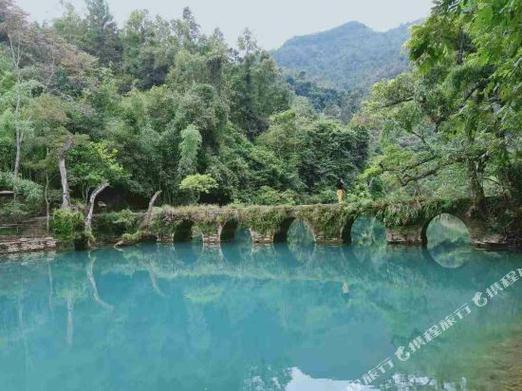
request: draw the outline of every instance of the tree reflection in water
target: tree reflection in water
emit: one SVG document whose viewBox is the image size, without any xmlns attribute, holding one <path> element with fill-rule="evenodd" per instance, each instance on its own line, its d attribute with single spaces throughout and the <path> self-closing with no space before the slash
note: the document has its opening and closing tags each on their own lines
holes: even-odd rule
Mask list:
<svg viewBox="0 0 522 391">
<path fill-rule="evenodd" d="M 425 329 L 472 298 L 475 292 L 486 287 L 520 264 L 521 255 L 480 252 L 457 268 L 446 268 L 434 261 L 432 249 L 389 247 L 380 243 L 349 246 L 309 246 L 293 244 L 253 247 L 238 235 L 233 243 L 224 244 L 221 248 L 203 247 L 200 242 L 171 245 L 146 244 L 118 251 L 102 249 L 88 253 L 59 253 L 47 262 L 43 256 L 24 256 L 16 262 L 0 264 L 0 332 L 4 342 L 0 362 L 0 382 L 5 390 L 42 389 L 82 388 L 88 381 L 91 389 L 264 390 L 296 389 L 296 385 L 308 384 L 310 390 L 326 385 L 345 387 Z M 387 379 L 391 389 L 398 388 L 397 382 L 427 382 L 426 390 L 444 384 L 459 385 L 484 363 L 474 353 L 498 342 L 499 336 L 508 336 L 521 317 L 521 287 L 515 286 L 489 306 L 474 313 L 462 323 L 397 368 L 401 376 Z"/>
<path fill-rule="evenodd" d="M 450 268 L 457 268 L 462 266 L 468 262 L 472 262 L 477 255 L 477 251 L 473 247 L 469 246 L 470 240 L 468 230 L 463 222 L 456 217 L 448 214 L 441 214 L 433 219 L 430 223 L 427 229 L 427 238 L 428 242 L 427 247 L 432 258 L 443 267 Z"/>
</svg>

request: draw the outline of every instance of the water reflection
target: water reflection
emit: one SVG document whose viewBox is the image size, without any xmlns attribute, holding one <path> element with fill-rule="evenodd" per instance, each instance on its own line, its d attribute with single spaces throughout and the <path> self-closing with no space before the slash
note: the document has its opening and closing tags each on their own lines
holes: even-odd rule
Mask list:
<svg viewBox="0 0 522 391">
<path fill-rule="evenodd" d="M 521 263 L 521 256 L 513 253 L 495 254 L 476 251 L 473 259 L 459 264 L 458 268 L 447 268 L 434 261 L 433 249 L 390 247 L 381 244 L 346 246 L 277 245 L 255 247 L 236 241 L 217 248 L 194 243 L 171 245 L 146 244 L 118 251 L 111 249 L 82 253 L 61 253 L 48 256 L 25 256 L 17 261 L 0 264 L 0 382 L 3 390 L 84 389 L 86 383 L 94 390 L 118 389 L 135 390 L 303 390 L 346 389 L 353 381 L 417 335 Z M 424 389 L 442 389 L 444 385 L 466 389 L 462 379 L 473 379 L 472 370 L 481 366 L 474 352 L 485 350 L 520 322 L 522 286 L 515 285 L 512 290 L 503 292 L 490 306 L 472 316 L 397 369 L 399 375 L 386 379 L 386 389 Z"/>
<path fill-rule="evenodd" d="M 456 217 L 448 214 L 441 214 L 433 219 L 430 223 L 427 229 L 428 250 L 432 258 L 443 267 L 450 268 L 457 268 L 462 267 L 465 263 L 473 261 L 478 255 L 476 250 L 469 246 L 470 240 L 468 230 L 463 222 Z"/>
<path fill-rule="evenodd" d="M 360 216 L 354 222 L 351 229 L 351 240 L 354 245 L 362 246 L 366 246 L 370 245 L 383 247 L 386 243 L 386 235 L 384 226 L 377 218 L 370 216 Z"/>
</svg>

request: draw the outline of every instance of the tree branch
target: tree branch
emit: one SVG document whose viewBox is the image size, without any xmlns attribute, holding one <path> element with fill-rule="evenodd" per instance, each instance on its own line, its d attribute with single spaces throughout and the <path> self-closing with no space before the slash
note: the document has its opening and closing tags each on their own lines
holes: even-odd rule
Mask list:
<svg viewBox="0 0 522 391">
<path fill-rule="evenodd" d="M 140 227 L 141 230 L 145 230 L 149 227 L 152 216 L 152 211 L 155 203 L 157 199 L 162 192 L 163 191 L 157 191 L 152 197 L 150 200 L 146 214 L 142 223 Z"/>
</svg>

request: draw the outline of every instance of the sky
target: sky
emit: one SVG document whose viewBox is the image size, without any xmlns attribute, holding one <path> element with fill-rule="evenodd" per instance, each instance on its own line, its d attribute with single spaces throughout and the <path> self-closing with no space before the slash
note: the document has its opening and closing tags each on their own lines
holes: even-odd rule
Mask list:
<svg viewBox="0 0 522 391">
<path fill-rule="evenodd" d="M 253 32 L 261 46 L 267 49 L 275 49 L 294 36 L 304 35 L 330 29 L 351 21 L 359 21 L 378 31 L 384 31 L 404 23 L 426 17 L 432 5 L 432 0 L 149 0 L 145 1 L 133 0 L 108 0 L 111 11 L 121 26 L 131 11 L 137 9 L 148 9 L 152 15 L 158 14 L 167 19 L 180 17 L 184 6 L 190 7 L 204 32 L 210 32 L 219 27 L 230 44 L 234 45 L 239 35 L 247 27 Z M 60 0 L 14 0 L 17 4 L 30 14 L 33 20 L 41 21 L 50 20 L 61 14 Z M 82 12 L 84 0 L 68 0 Z"/>
</svg>

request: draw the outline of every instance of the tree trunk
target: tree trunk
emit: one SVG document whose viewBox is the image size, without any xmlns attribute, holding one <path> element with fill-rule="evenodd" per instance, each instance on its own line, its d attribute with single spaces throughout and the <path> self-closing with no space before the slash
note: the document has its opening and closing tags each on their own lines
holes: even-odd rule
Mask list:
<svg viewBox="0 0 522 391">
<path fill-rule="evenodd" d="M 59 168 L 61 180 L 62 188 L 62 203 L 61 208 L 66 209 L 70 208 L 70 196 L 68 182 L 67 178 L 67 174 L 65 162 L 65 158 L 62 154 L 59 158 Z"/>
<path fill-rule="evenodd" d="M 485 197 L 484 190 L 479 178 L 477 171 L 476 162 L 469 160 L 468 163 L 468 174 L 470 178 L 470 188 L 472 195 L 473 201 L 475 205 L 479 211 L 485 211 Z"/>
<path fill-rule="evenodd" d="M 16 153 L 15 158 L 14 171 L 13 173 L 16 179 L 19 175 L 21 158 L 21 148 L 23 136 L 21 131 L 19 128 L 18 123 L 16 126 Z"/>
<path fill-rule="evenodd" d="M 495 125 L 497 129 L 495 133 L 496 136 L 499 141 L 498 146 L 498 161 L 501 162 L 499 169 L 499 175 L 500 181 L 505 192 L 507 192 L 509 200 L 515 200 L 515 203 L 520 201 L 522 198 L 522 184 L 517 175 L 517 171 L 512 164 L 508 148 L 508 142 L 506 138 L 506 131 L 500 126 L 500 118 L 497 117 Z"/>
<path fill-rule="evenodd" d="M 44 192 L 44 197 L 46 209 L 46 231 L 48 235 L 50 231 L 50 203 L 48 191 L 49 187 L 49 177 L 47 172 L 46 171 L 45 179 L 46 179 L 45 183 Z"/>
<path fill-rule="evenodd" d="M 93 293 L 94 300 L 101 306 L 105 309 L 109 310 L 113 310 L 113 306 L 107 303 L 100 298 L 96 282 L 94 276 L 94 266 L 96 258 L 91 256 L 91 254 L 89 251 L 88 256 L 90 261 L 86 267 L 87 277 L 91 285 Z"/>
<path fill-rule="evenodd" d="M 21 157 L 21 149 L 23 138 L 23 132 L 20 128 L 20 118 L 19 118 L 21 103 L 21 97 L 20 86 L 22 79 L 20 69 L 20 63 L 22 54 L 21 47 L 21 35 L 20 31 L 14 31 L 15 36 L 8 33 L 7 35 L 11 57 L 12 65 L 16 73 L 16 104 L 15 108 L 16 128 L 16 151 L 14 169 L 13 173 L 15 178 L 19 176 Z"/>
<path fill-rule="evenodd" d="M 146 214 L 144 219 L 140 227 L 140 229 L 144 230 L 148 228 L 150 224 L 151 221 L 153 208 L 156 201 L 159 196 L 162 192 L 163 191 L 157 191 L 150 200 Z"/>
<path fill-rule="evenodd" d="M 72 148 L 73 144 L 73 139 L 70 135 L 65 141 L 59 153 L 59 162 L 58 162 L 61 180 L 62 188 L 62 209 L 68 209 L 71 207 L 70 198 L 70 194 L 67 176 L 66 164 L 65 160 L 67 151 Z"/>
<path fill-rule="evenodd" d="M 87 206 L 87 214 L 85 220 L 85 232 L 91 232 L 92 230 L 92 223 L 93 213 L 96 197 L 105 189 L 109 186 L 109 182 L 104 182 L 101 184 L 91 193 L 88 205 Z"/>
</svg>

